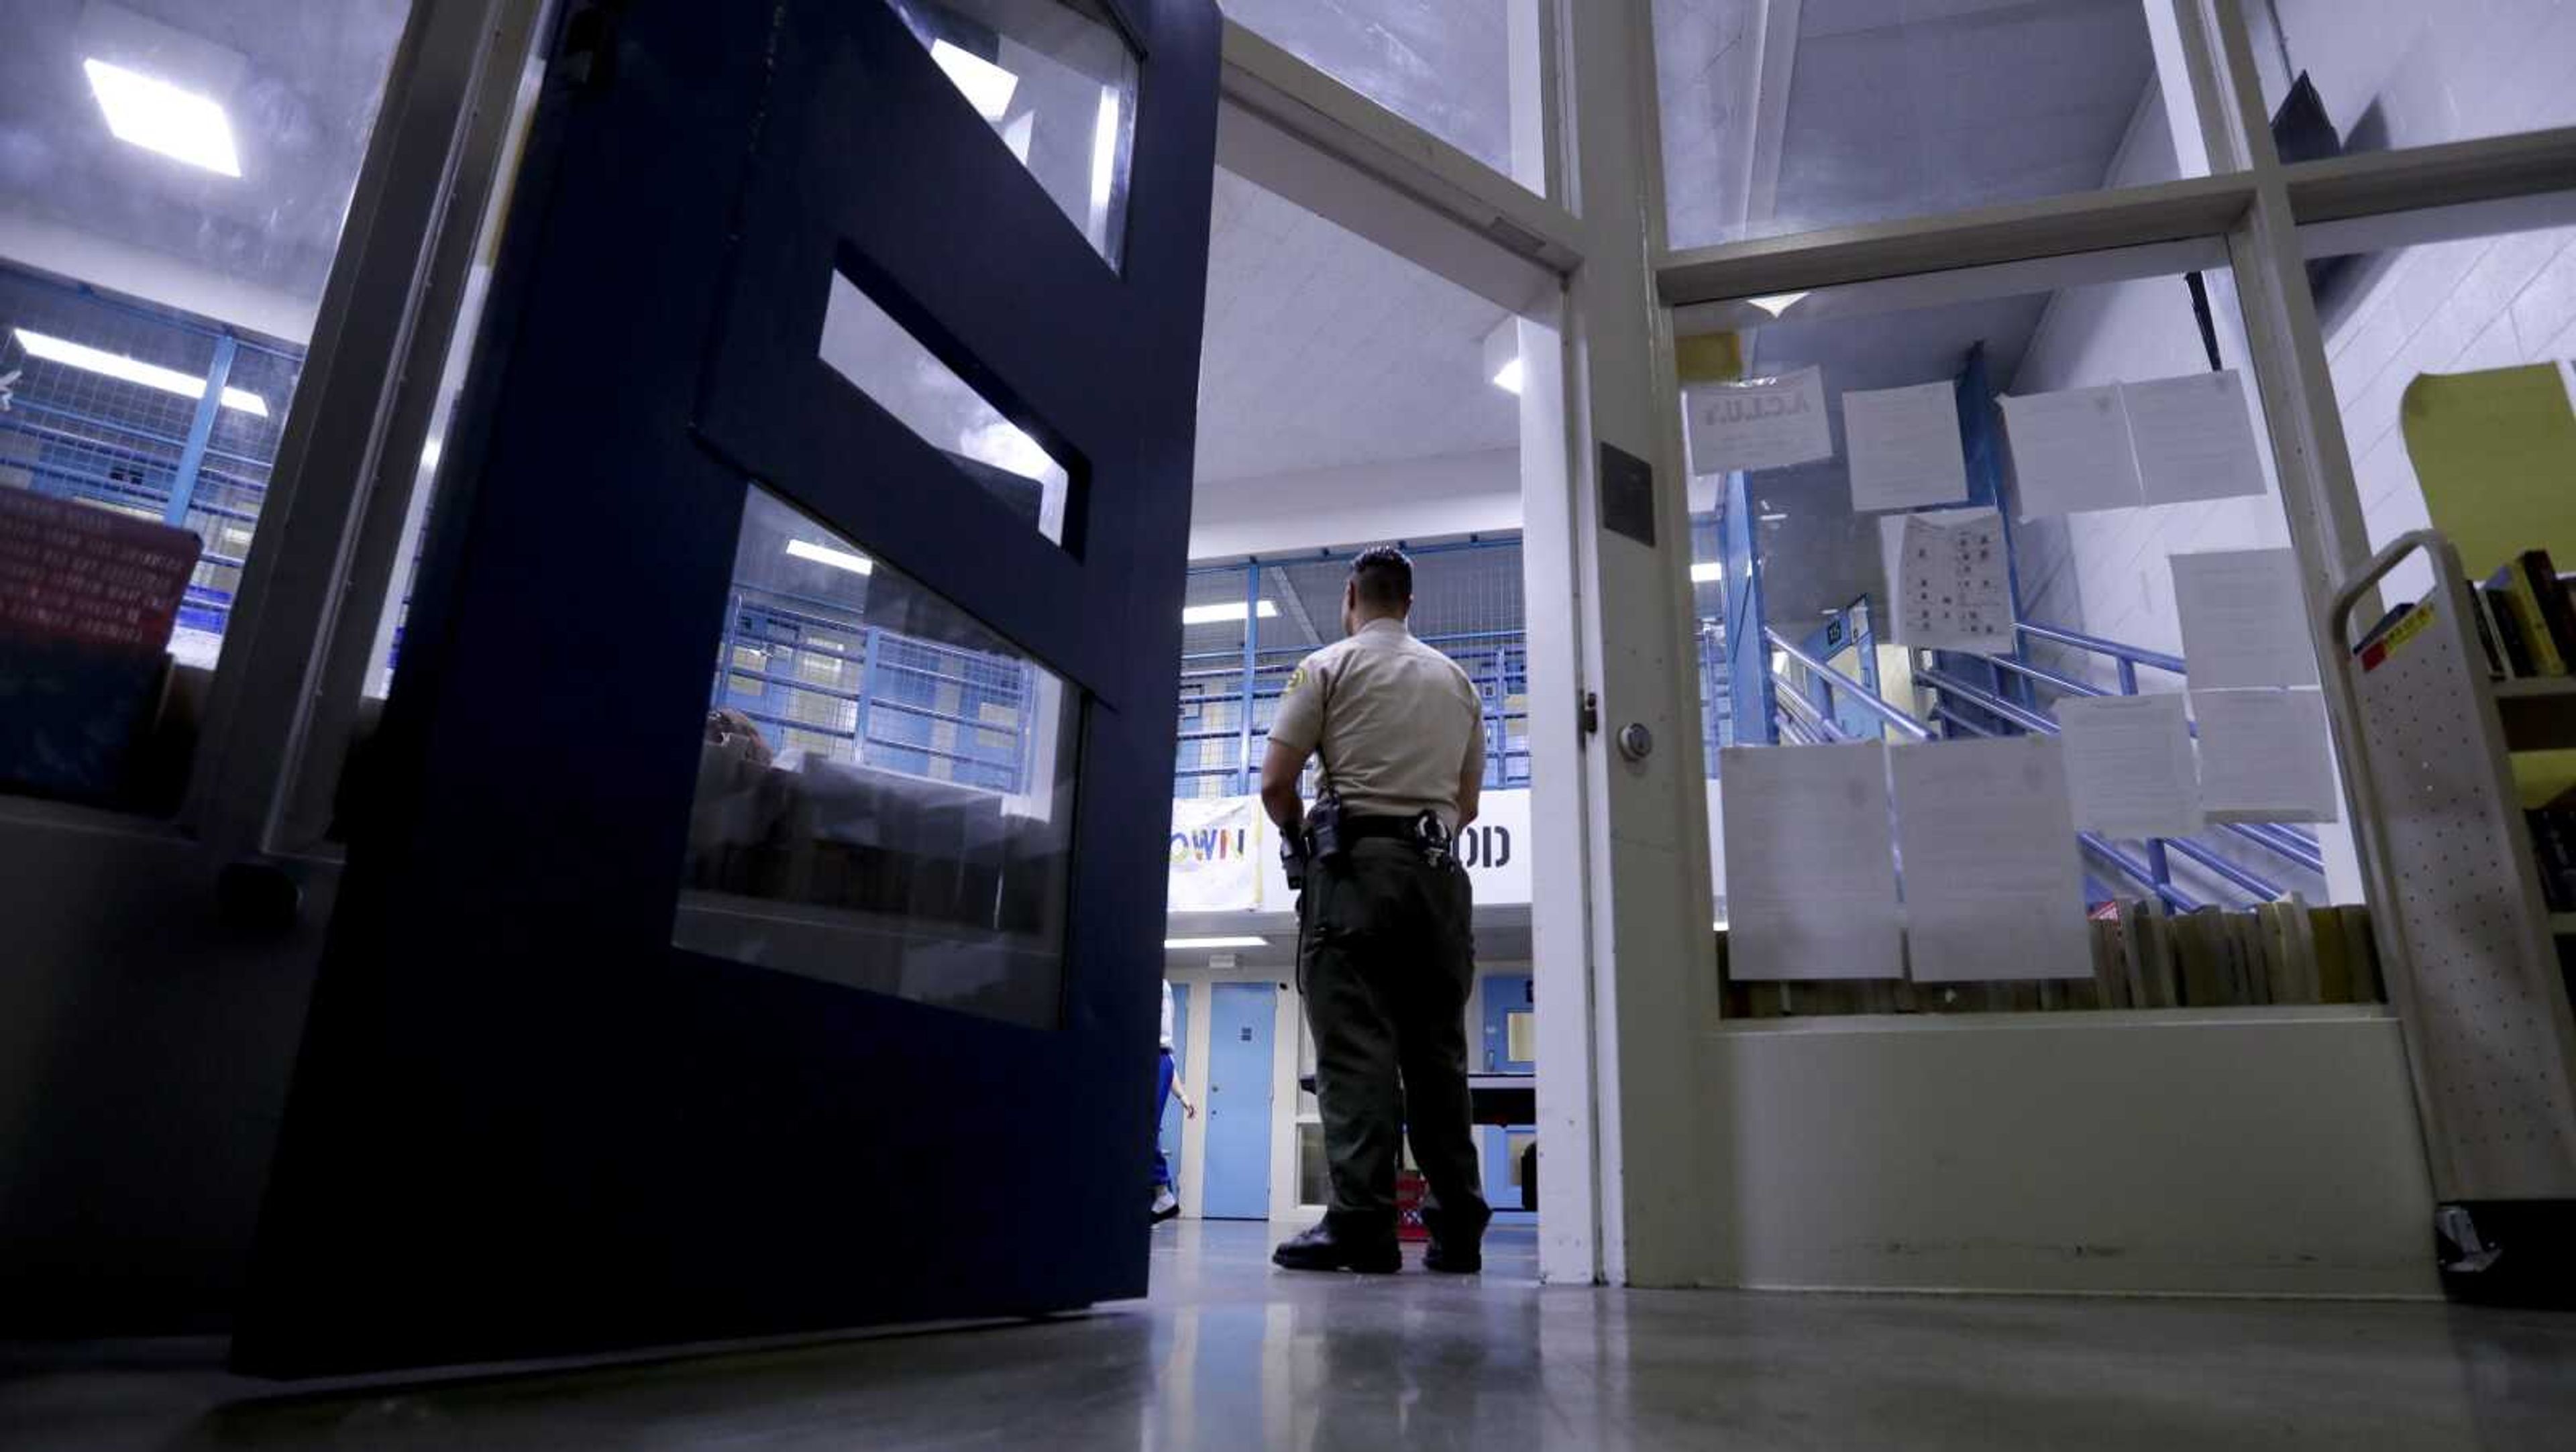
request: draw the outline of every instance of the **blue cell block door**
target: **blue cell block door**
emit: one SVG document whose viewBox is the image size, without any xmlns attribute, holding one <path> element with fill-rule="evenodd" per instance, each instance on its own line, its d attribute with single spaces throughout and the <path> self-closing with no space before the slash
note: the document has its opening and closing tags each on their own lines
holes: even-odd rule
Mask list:
<svg viewBox="0 0 2576 1452">
<path fill-rule="evenodd" d="M 1487 975 L 1483 980 L 1483 1042 L 1476 1072 L 1495 1074 L 1535 1073 L 1535 1060 L 1512 1058 L 1512 1031 L 1514 1015 L 1533 1016 L 1523 1023 L 1523 1040 L 1533 1039 L 1534 1007 L 1534 982 L 1530 974 Z"/>
<path fill-rule="evenodd" d="M 1172 985 L 1173 1008 L 1172 1044 L 1176 1071 L 1196 1103 L 1205 1089 L 1192 1078 L 1188 1052 L 1192 990 L 1189 985 Z M 1175 1188 L 1181 1184 L 1183 1174 L 1184 1112 L 1177 1092 L 1165 1106 L 1158 1128 L 1158 1146 L 1170 1166 Z"/>
<path fill-rule="evenodd" d="M 1165 901 L 1158 861 L 1167 827 L 1223 21 L 1215 0 L 990 6 L 953 0 L 567 0 L 537 47 L 543 77 L 441 475 L 420 577 L 309 1009 L 231 1346 L 239 1370 L 298 1377 L 512 1360 L 904 1322 L 1037 1316 L 1145 1294 L 1152 1246 L 1145 1199 Z M 825 926 L 886 943 L 920 928 L 1048 983 L 1042 1023 L 977 1011 L 972 974 L 933 951 L 867 987 L 677 943 L 710 698 L 754 483 L 842 542 L 878 617 L 969 620 L 1049 675 L 1070 728 L 1031 810 L 1063 824 L 1060 844 L 1008 867 L 1060 885 L 1020 892 L 956 869 L 976 832 L 948 805 L 901 807 L 914 824 L 793 872 L 891 885 Z M 907 424 L 890 385 L 847 377 L 821 355 L 833 299 L 856 291 L 883 313 L 887 379 L 919 379 L 896 334 L 997 415 L 972 432 L 1036 445 L 1068 476 L 1047 523 L 963 452 L 961 424 Z M 957 74 L 1010 77 L 1016 127 L 1046 153 L 1077 73 L 1099 97 L 1072 110 L 1103 140 L 1084 222 L 1082 182 L 1043 181 Z M 388 94 L 409 96 L 445 71 L 516 75 L 481 6 L 427 5 Z M 465 147 L 388 108 L 359 196 Z M 955 803 L 962 780 L 927 796 L 875 780 L 870 803 Z M 987 954 L 956 927 L 977 902 L 989 906 Z"/>
<path fill-rule="evenodd" d="M 1201 1104 L 1207 1120 L 1200 1213 L 1205 1218 L 1263 1220 L 1269 1215 L 1273 1102 L 1272 1094 L 1278 990 L 1270 983 L 1210 985 L 1208 1069 Z"/>
</svg>

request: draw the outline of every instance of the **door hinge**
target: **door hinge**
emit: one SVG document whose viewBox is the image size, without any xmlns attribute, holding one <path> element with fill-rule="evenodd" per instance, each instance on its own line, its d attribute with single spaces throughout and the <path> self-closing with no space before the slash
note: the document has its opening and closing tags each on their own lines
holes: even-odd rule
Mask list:
<svg viewBox="0 0 2576 1452">
<path fill-rule="evenodd" d="M 1597 692 L 1583 691 L 1578 711 L 1579 734 L 1585 736 L 1597 735 L 1600 728 L 1600 716 Z"/>
</svg>

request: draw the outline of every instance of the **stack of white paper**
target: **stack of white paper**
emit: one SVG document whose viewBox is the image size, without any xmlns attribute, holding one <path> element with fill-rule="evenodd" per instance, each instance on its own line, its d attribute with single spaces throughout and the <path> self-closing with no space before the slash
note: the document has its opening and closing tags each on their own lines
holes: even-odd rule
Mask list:
<svg viewBox="0 0 2576 1452">
<path fill-rule="evenodd" d="M 2009 553 L 1999 512 L 1985 507 L 1885 517 L 1880 521 L 1888 552 L 1890 586 L 1894 596 L 1894 641 L 1912 648 L 2008 652 L 2015 644 Z"/>
<path fill-rule="evenodd" d="M 2232 370 L 2197 374 L 2122 386 L 2146 504 L 2161 504 L 2260 495 L 2268 491 L 2251 417 L 2239 375 Z"/>
<path fill-rule="evenodd" d="M 2179 837 L 2199 831 L 2203 823 L 2186 700 L 2180 692 L 2144 696 L 2064 697 L 2053 710 L 2060 726 L 2075 827 L 2123 838 Z"/>
<path fill-rule="evenodd" d="M 2229 370 L 2005 398 L 2003 404 L 2019 484 L 2022 517 L 2260 495 L 2268 490 L 2242 377 Z"/>
<path fill-rule="evenodd" d="M 1695 386 L 1686 398 L 1686 432 L 1692 472 L 1699 476 L 1782 467 L 1831 457 L 1833 453 L 1820 369 L 1811 367 L 1774 378 Z"/>
<path fill-rule="evenodd" d="M 2128 418 L 2115 385 L 2014 397 L 2002 399 L 2018 484 L 2021 516 L 2025 519 L 2085 511 L 2132 507 L 2141 502 L 2142 492 Z"/>
<path fill-rule="evenodd" d="M 2338 819 L 2339 793 L 2330 756 L 2322 692 L 2312 689 L 2192 690 L 2190 702 L 2199 727 L 2202 801 L 2212 819 L 2327 822 Z"/>
<path fill-rule="evenodd" d="M 1857 513 L 1966 502 L 1968 490 L 1955 384 L 1942 382 L 1919 386 L 1875 391 L 1849 391 L 1842 394 L 1852 508 Z"/>
<path fill-rule="evenodd" d="M 1978 741 L 1908 744 L 1891 748 L 1911 975 L 1918 983 L 2090 977 L 2094 970 L 2064 762 L 2055 738 L 2029 736 Z"/>
<path fill-rule="evenodd" d="M 1729 976 L 1736 981 L 1895 978 L 1903 976 L 1902 931 L 1890 842 L 1885 748 L 1876 743 L 1820 746 L 1732 747 L 1720 752 L 1725 804 L 1722 829 L 1729 915 Z"/>
<path fill-rule="evenodd" d="M 2313 685 L 2319 680 L 2295 558 L 2284 548 L 2173 555 L 2170 564 L 2190 687 L 2196 689 Z"/>
</svg>

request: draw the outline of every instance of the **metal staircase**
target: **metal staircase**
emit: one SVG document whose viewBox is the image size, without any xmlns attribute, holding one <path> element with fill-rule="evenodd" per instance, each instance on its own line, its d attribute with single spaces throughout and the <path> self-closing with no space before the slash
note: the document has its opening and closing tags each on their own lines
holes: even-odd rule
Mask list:
<svg viewBox="0 0 2576 1452">
<path fill-rule="evenodd" d="M 2050 626 L 2022 623 L 2017 628 L 2028 639 L 2111 662 L 2117 691 L 2030 663 L 2017 655 L 1938 651 L 1935 665 L 1917 667 L 1912 675 L 1919 689 L 1932 698 L 1928 719 L 1902 708 L 1770 629 L 1764 634 L 1772 649 L 1776 733 L 1785 742 L 1807 744 L 1861 739 L 1839 720 L 1843 704 L 1856 705 L 1901 738 L 1912 741 L 2031 734 L 2057 736 L 2060 729 L 2046 706 L 2053 697 L 2137 694 L 2141 668 L 2183 676 L 2183 658 Z M 2321 897 L 2325 867 L 2315 835 L 2287 825 L 2229 823 L 2192 838 L 2149 839 L 2131 848 L 2092 832 L 2078 833 L 2088 859 L 2181 912 L 2210 903 L 2200 884 L 2176 882 L 2173 859 L 2180 858 L 2216 889 L 2253 902 L 2277 901 L 2292 894 Z M 2117 896 L 2098 878 L 2087 889 L 2098 898 Z"/>
</svg>

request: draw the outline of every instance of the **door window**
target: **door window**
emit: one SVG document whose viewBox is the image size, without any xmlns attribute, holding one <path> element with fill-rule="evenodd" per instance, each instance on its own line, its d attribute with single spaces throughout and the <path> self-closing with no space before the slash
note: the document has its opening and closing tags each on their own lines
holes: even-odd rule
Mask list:
<svg viewBox="0 0 2576 1452">
<path fill-rule="evenodd" d="M 715 661 L 674 941 L 685 948 L 1042 1028 L 1058 1022 L 1075 759 L 1075 702 L 1065 683 L 961 611 L 763 489 L 752 486 L 739 538 L 725 632 Z"/>
</svg>

